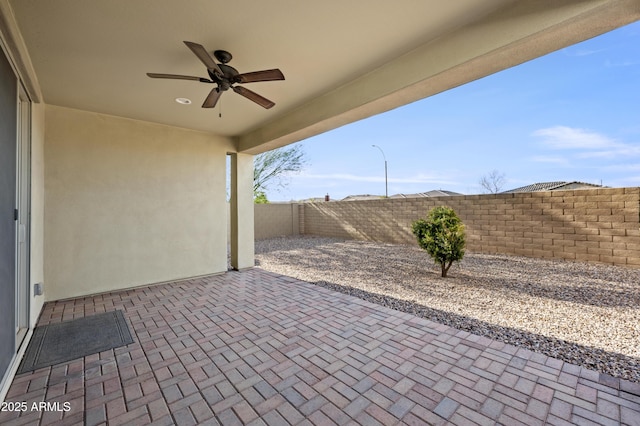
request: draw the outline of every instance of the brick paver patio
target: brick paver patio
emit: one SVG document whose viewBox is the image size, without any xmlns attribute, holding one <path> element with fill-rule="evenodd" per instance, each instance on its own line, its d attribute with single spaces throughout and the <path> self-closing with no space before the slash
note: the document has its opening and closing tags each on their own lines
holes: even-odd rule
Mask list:
<svg viewBox="0 0 640 426">
<path fill-rule="evenodd" d="M 1 425 L 64 424 L 178 424 L 322 425 L 339 424 L 383 425 L 400 424 L 508 424 L 619 424 L 640 425 L 640 386 L 519 348 L 494 341 L 256 268 L 251 270 L 47 304 L 40 319 L 41 325 L 117 309 L 124 310 L 136 343 L 15 377 L 6 402 L 49 402 L 49 409 L 1 412 Z"/>
</svg>

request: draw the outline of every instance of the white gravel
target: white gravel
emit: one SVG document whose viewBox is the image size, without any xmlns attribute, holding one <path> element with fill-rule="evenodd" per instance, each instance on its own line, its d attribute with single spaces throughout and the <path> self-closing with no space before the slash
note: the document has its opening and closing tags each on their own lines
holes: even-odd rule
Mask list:
<svg viewBox="0 0 640 426">
<path fill-rule="evenodd" d="M 520 346 L 617 377 L 640 382 L 640 270 L 622 267 L 501 255 L 467 254 L 461 262 L 453 265 L 447 278 L 441 278 L 439 267 L 419 247 L 305 236 L 270 239 L 256 242 L 256 264 L 263 269 L 321 285 L 383 305 L 501 341 Z"/>
</svg>

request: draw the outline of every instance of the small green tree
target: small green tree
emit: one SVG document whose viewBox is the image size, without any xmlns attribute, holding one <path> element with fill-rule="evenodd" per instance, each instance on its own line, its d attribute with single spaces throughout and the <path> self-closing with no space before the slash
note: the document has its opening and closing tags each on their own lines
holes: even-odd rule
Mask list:
<svg viewBox="0 0 640 426">
<path fill-rule="evenodd" d="M 454 261 L 458 261 L 462 259 L 464 255 L 465 242 L 465 227 L 453 209 L 445 206 L 440 206 L 432 209 L 428 215 L 427 220 L 420 219 L 412 223 L 412 232 L 416 236 L 419 246 L 427 251 L 437 264 L 441 264 L 441 276 L 446 277 L 449 269 Z"/>
<path fill-rule="evenodd" d="M 254 193 L 254 203 L 257 204 L 268 204 L 269 202 L 265 193 L 266 192 L 261 191 L 257 191 L 259 192 Z"/>
</svg>

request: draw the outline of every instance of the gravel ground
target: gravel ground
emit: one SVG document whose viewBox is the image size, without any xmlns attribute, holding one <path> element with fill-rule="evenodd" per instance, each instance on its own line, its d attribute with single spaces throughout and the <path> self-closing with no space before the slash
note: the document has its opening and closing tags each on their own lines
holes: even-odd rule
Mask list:
<svg viewBox="0 0 640 426">
<path fill-rule="evenodd" d="M 305 236 L 270 239 L 256 242 L 256 264 L 266 270 L 290 276 L 457 328 L 519 346 L 620 378 L 640 382 L 640 270 L 620 267 L 563 261 L 553 261 L 502 255 L 490 255 L 467 253 L 464 259 L 451 267 L 447 278 L 441 278 L 439 269 L 422 249 L 409 246 Z"/>
</svg>

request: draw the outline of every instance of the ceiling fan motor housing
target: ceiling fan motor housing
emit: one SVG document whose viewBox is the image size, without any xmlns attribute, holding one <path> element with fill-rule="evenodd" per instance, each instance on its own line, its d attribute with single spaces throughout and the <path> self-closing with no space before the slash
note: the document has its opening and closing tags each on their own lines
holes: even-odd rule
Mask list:
<svg viewBox="0 0 640 426">
<path fill-rule="evenodd" d="M 216 50 L 212 53 L 214 53 L 214 57 L 220 62 L 223 64 L 225 64 L 231 61 L 232 57 L 232 55 L 228 52 L 224 50 Z"/>
<path fill-rule="evenodd" d="M 217 65 L 223 73 L 222 75 L 219 74 L 214 70 L 209 69 L 207 70 L 210 77 L 213 81 L 219 85 L 221 91 L 225 91 L 229 89 L 231 85 L 240 81 L 237 77 L 239 73 L 236 69 L 228 65 L 222 63 Z"/>
</svg>

